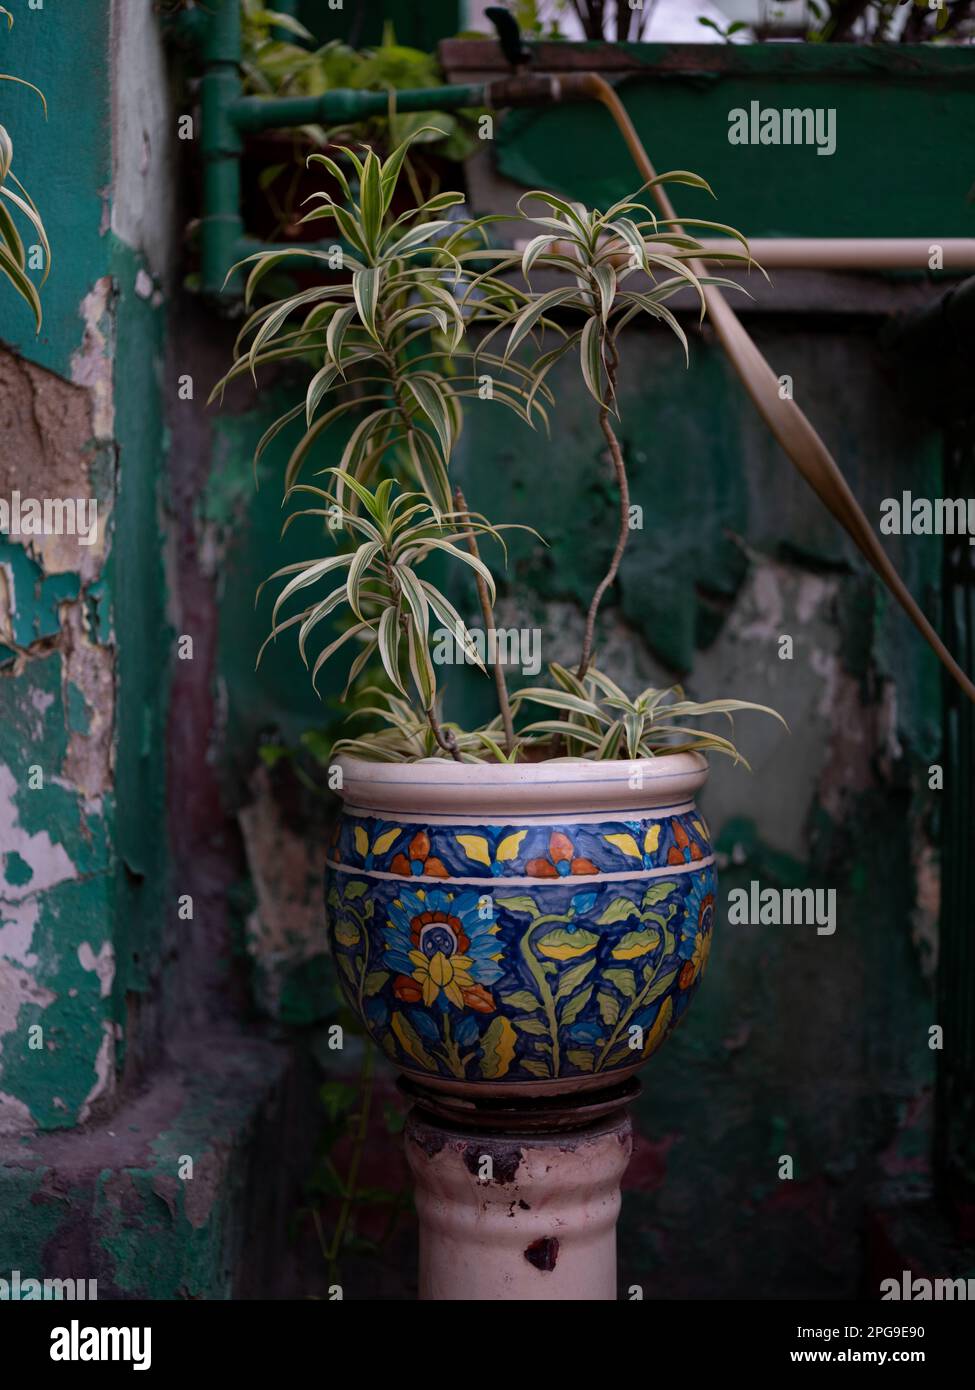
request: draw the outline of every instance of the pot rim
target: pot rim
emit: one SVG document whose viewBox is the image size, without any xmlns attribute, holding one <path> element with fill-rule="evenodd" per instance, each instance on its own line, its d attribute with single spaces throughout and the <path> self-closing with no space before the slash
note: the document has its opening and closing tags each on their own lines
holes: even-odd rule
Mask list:
<svg viewBox="0 0 975 1390">
<path fill-rule="evenodd" d="M 596 761 L 585 759 L 565 759 L 519 764 L 458 763 L 448 759 L 432 758 L 410 763 L 384 763 L 342 755 L 335 760 L 342 771 L 341 795 L 348 810 L 430 813 L 441 811 L 473 814 L 508 810 L 522 813 L 617 812 L 689 803 L 708 777 L 708 760 L 701 752 L 691 751 L 630 760 Z"/>
</svg>

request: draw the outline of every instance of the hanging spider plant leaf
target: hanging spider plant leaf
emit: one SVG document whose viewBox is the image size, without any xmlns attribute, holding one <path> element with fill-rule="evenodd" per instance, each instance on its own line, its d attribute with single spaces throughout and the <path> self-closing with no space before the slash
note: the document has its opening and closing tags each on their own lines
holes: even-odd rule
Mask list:
<svg viewBox="0 0 975 1390">
<path fill-rule="evenodd" d="M 393 567 L 393 572 L 411 612 L 418 632 L 424 646 L 429 642 L 429 605 L 423 587 L 407 565 L 399 562 Z"/>
<path fill-rule="evenodd" d="M 440 444 L 444 465 L 449 460 L 453 446 L 451 419 L 442 388 L 436 378 L 426 373 L 412 373 L 408 376 L 406 384 L 420 409 L 433 426 Z"/>
<path fill-rule="evenodd" d="M 354 321 L 358 310 L 358 304 L 344 306 L 330 317 L 326 334 L 326 349 L 339 375 L 345 380 L 345 366 L 342 355 L 342 348 L 348 330 Z"/>
<path fill-rule="evenodd" d="M 582 373 L 587 389 L 601 408 L 604 404 L 604 389 L 603 381 L 605 366 L 603 351 L 603 343 L 602 326 L 598 318 L 593 317 L 588 320 L 582 331 L 579 348 Z"/>
<path fill-rule="evenodd" d="M 582 235 L 584 239 L 588 237 L 589 229 L 584 218 L 579 215 L 579 204 L 573 204 L 553 194 L 540 190 L 530 190 L 519 197 L 517 204 L 518 210 L 528 219 L 537 223 L 546 221 L 526 213 L 522 205 L 530 199 L 534 199 L 542 203 L 553 211 L 561 214 L 569 225 Z"/>
<path fill-rule="evenodd" d="M 540 254 L 549 248 L 557 238 L 557 233 L 549 232 L 540 234 L 530 240 L 525 247 L 522 255 L 521 266 L 522 274 L 527 279 L 534 264 Z"/>
<path fill-rule="evenodd" d="M 316 411 L 321 401 L 328 392 L 339 375 L 339 369 L 334 363 L 330 363 L 320 369 L 310 381 L 306 395 L 305 412 L 307 424 L 311 426 Z"/>
<path fill-rule="evenodd" d="M 320 153 L 311 153 L 307 159 L 306 164 L 309 168 L 313 164 L 320 164 L 334 177 L 339 184 L 345 198 L 348 202 L 352 202 L 352 193 L 346 176 L 340 165 L 335 160 L 328 156 Z"/>
<path fill-rule="evenodd" d="M 281 606 L 295 593 L 317 582 L 328 574 L 340 568 L 351 565 L 355 557 L 351 555 L 339 555 L 316 561 L 302 562 L 296 566 L 288 566 L 272 575 L 266 583 L 296 569 L 300 571 L 285 586 L 275 602 L 272 612 L 272 624 L 276 623 Z M 263 587 L 263 583 L 258 590 L 258 597 Z"/>
<path fill-rule="evenodd" d="M 410 229 L 389 248 L 386 253 L 390 258 L 401 257 L 414 253 L 453 225 L 450 221 L 440 220 L 420 224 Z"/>
<path fill-rule="evenodd" d="M 518 315 L 512 327 L 504 355 L 504 361 L 507 361 L 536 325 L 553 309 L 561 305 L 565 305 L 578 298 L 576 291 L 571 289 L 551 290 L 540 296 Z"/>
<path fill-rule="evenodd" d="M 8 199 L 30 222 L 36 233 L 44 254 L 44 265 L 41 281 L 42 287 L 49 275 L 52 256 L 51 249 L 43 223 L 35 205 L 15 175 L 8 171 L 9 178 L 20 191 L 20 195 L 14 192 L 8 187 L 0 185 L 0 195 Z"/>
<path fill-rule="evenodd" d="M 557 709 L 585 716 L 588 719 L 605 722 L 605 718 L 599 706 L 592 700 L 580 697 L 566 690 L 550 690 L 544 687 L 523 688 L 515 693 L 514 700 L 519 702 L 527 700 Z"/>
<path fill-rule="evenodd" d="M 633 258 L 639 267 L 643 269 L 645 273 L 650 274 L 650 267 L 647 257 L 647 249 L 643 234 L 629 218 L 621 217 L 609 224 L 608 230 L 617 233 L 624 241 L 630 249 Z"/>
<path fill-rule="evenodd" d="M 459 549 L 456 545 L 438 538 L 428 537 L 423 541 L 422 546 L 424 550 L 433 548 L 447 553 L 476 571 L 485 582 L 492 603 L 496 602 L 496 586 L 491 572 L 481 559 L 466 551 Z"/>
<path fill-rule="evenodd" d="M 370 623 L 362 621 L 349 628 L 325 648 L 319 655 L 312 670 L 312 684 L 317 693 L 317 681 L 322 668 L 333 655 L 347 642 L 372 629 Z"/>
<path fill-rule="evenodd" d="M 406 691 L 401 678 L 399 665 L 400 625 L 399 607 L 391 604 L 381 614 L 378 631 L 378 650 L 385 671 L 395 688 L 405 695 Z"/>
<path fill-rule="evenodd" d="M 382 547 L 378 542 L 370 541 L 359 546 L 354 553 L 349 570 L 347 585 L 349 605 L 356 616 L 362 620 L 364 616 L 361 610 L 360 597 L 361 585 L 372 563 L 381 552 Z"/>
<path fill-rule="evenodd" d="M 364 243 L 372 255 L 376 253 L 384 211 L 384 199 L 380 161 L 371 149 L 365 159 L 363 175 L 360 188 L 360 200 Z"/>
<path fill-rule="evenodd" d="M 408 652 L 411 675 L 421 699 L 422 709 L 427 710 L 432 709 L 436 698 L 436 679 L 434 669 L 426 646 L 418 633 L 414 623 L 410 622 L 407 627 Z"/>
<path fill-rule="evenodd" d="M 319 604 L 315 605 L 307 615 L 299 630 L 298 639 L 299 653 L 303 663 L 307 668 L 308 662 L 305 650 L 308 638 L 315 627 L 329 616 L 342 603 L 348 601 L 348 591 L 347 584 L 343 584 Z"/>
<path fill-rule="evenodd" d="M 604 262 L 595 264 L 592 268 L 592 274 L 599 288 L 601 317 L 604 327 L 608 322 L 609 316 L 613 308 L 617 287 L 617 278 L 616 273 L 612 265 Z"/>
<path fill-rule="evenodd" d="M 412 429 L 408 437 L 408 449 L 417 480 L 436 509 L 442 513 L 449 511 L 452 499 L 449 480 L 442 456 L 430 435 L 419 429 Z"/>
<path fill-rule="evenodd" d="M 17 292 L 28 304 L 34 314 L 36 330 L 39 332 L 42 325 L 42 308 L 39 295 L 33 282 L 23 269 L 15 257 L 8 249 L 6 245 L 0 242 L 0 270 L 10 281 Z"/>
<path fill-rule="evenodd" d="M 524 728 L 522 732 L 529 735 L 534 733 L 551 735 L 557 738 L 564 738 L 568 732 L 572 738 L 593 748 L 598 748 L 602 741 L 600 735 L 576 723 L 569 726 L 563 722 L 554 720 L 550 721 L 543 721 L 532 722 Z"/>
<path fill-rule="evenodd" d="M 382 345 L 376 326 L 376 316 L 382 279 L 382 268 L 368 268 L 354 273 L 353 278 L 353 290 L 360 317 L 370 336 Z"/>
</svg>

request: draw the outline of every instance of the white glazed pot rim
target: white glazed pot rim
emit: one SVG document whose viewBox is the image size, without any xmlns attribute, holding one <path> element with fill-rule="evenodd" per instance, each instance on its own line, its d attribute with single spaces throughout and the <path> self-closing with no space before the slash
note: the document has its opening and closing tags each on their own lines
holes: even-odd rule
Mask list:
<svg viewBox="0 0 975 1390">
<path fill-rule="evenodd" d="M 700 752 L 683 752 L 646 759 L 599 761 L 579 759 L 517 764 L 471 764 L 436 758 L 410 763 L 385 763 L 343 756 L 336 759 L 342 771 L 341 794 L 348 810 L 377 814 L 441 814 L 454 812 L 467 816 L 500 813 L 519 815 L 604 812 L 608 815 L 687 805 L 707 779 L 709 762 Z"/>
</svg>

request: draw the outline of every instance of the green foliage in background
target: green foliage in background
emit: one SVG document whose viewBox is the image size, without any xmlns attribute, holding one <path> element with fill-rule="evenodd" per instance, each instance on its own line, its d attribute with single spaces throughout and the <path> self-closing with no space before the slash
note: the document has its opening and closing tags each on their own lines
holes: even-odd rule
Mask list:
<svg viewBox="0 0 975 1390">
<path fill-rule="evenodd" d="M 460 161 L 473 151 L 472 113 L 396 113 L 395 92 L 441 86 L 443 78 L 435 56 L 397 43 L 392 24 L 385 24 L 382 43 L 376 48 L 359 51 L 336 39 L 316 47 L 313 35 L 296 19 L 249 0 L 242 0 L 243 38 L 243 71 L 246 89 L 255 96 L 318 96 L 337 89 L 384 91 L 390 92 L 390 115 L 327 129 L 317 124 L 301 127 L 306 137 L 318 146 L 341 142 L 366 141 L 380 152 L 387 152 L 408 140 L 415 140 L 431 152 L 449 160 Z"/>
<path fill-rule="evenodd" d="M 33 313 L 36 331 L 41 331 L 42 309 L 38 288 L 28 274 L 28 253 L 17 225 L 16 213 L 29 224 L 41 248 L 43 259 L 42 285 L 49 275 L 51 255 L 46 232 L 38 209 L 27 191 L 12 170 L 13 142 L 6 128 L 0 123 L 0 270 Z M 43 94 L 32 84 L 12 75 L 0 73 L 0 82 L 18 83 L 38 94 L 46 115 L 46 104 Z M 13 24 L 13 15 L 5 8 L 0 6 L 0 25 L 5 19 L 8 30 Z"/>
</svg>

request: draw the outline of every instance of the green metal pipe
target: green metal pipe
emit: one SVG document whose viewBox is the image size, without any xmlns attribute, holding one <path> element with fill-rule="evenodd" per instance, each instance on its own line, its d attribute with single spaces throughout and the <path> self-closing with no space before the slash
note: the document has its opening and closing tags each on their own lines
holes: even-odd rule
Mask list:
<svg viewBox="0 0 975 1390">
<path fill-rule="evenodd" d="M 242 97 L 232 104 L 229 114 L 238 131 L 246 132 L 293 127 L 313 123 L 328 123 L 364 119 L 370 116 L 387 114 L 394 100 L 396 112 L 418 112 L 480 107 L 486 104 L 486 89 L 484 83 L 394 92 L 339 89 L 314 97 L 282 98 Z"/>
<path fill-rule="evenodd" d="M 204 214 L 201 220 L 201 280 L 204 293 L 214 295 L 221 293 L 226 274 L 233 262 L 233 249 L 244 232 L 241 212 L 241 185 L 240 158 L 243 146 L 241 135 L 230 114 L 241 93 L 240 63 L 241 49 L 241 20 L 238 0 L 215 0 L 209 12 L 203 45 L 205 65 L 201 89 L 202 149 L 204 165 Z"/>
</svg>

